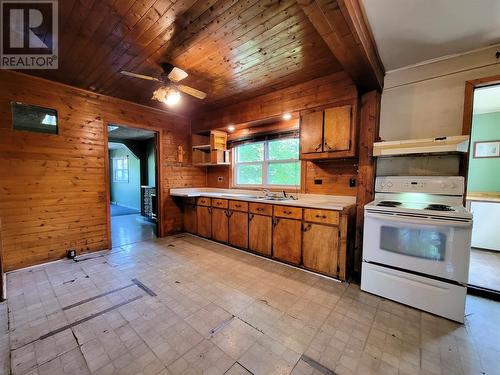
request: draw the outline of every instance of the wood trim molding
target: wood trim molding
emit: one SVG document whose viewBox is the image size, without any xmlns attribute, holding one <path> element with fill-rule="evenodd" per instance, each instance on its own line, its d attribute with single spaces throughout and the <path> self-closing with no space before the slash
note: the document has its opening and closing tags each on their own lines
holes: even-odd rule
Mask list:
<svg viewBox="0 0 500 375">
<path fill-rule="evenodd" d="M 385 70 L 379 56 L 373 36 L 366 19 L 363 8 L 359 0 L 298 0 L 298 2 L 313 25 L 326 43 L 333 54 L 357 85 L 363 90 L 383 89 Z"/>
<path fill-rule="evenodd" d="M 465 82 L 464 103 L 464 107 L 462 131 L 462 135 L 471 135 L 473 114 L 474 98 L 474 91 L 476 88 L 499 84 L 500 84 L 500 75 L 495 75 L 487 77 L 471 80 Z M 467 180 L 468 174 L 469 156 L 472 146 L 472 142 L 469 142 L 469 152 L 465 154 L 461 157 L 459 172 L 460 176 L 463 176 L 465 180 L 465 193 L 467 192 Z M 464 193 L 464 202 L 465 204 L 466 195 Z"/>
</svg>

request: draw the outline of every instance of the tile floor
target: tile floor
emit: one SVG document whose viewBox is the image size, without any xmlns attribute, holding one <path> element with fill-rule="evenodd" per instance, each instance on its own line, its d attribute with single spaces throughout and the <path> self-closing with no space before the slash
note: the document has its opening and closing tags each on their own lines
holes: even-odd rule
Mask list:
<svg viewBox="0 0 500 375">
<path fill-rule="evenodd" d="M 500 252 L 496 251 L 491 251 L 472 248 L 471 253 L 471 257 L 469 273 L 469 284 L 498 291 L 500 291 Z"/>
<path fill-rule="evenodd" d="M 500 374 L 500 304 L 475 297 L 468 297 L 467 321 L 464 326 L 361 292 L 358 286 L 344 284 L 188 235 L 182 235 L 128 245 L 89 255 L 87 260 L 76 262 L 66 260 L 8 274 L 8 328 L 3 318 L 0 334 L 1 374 L 8 370 L 4 365 L 9 354 L 12 374 L 100 374 L 352 374 Z M 157 295 L 152 297 L 131 280 L 136 278 Z M 5 302 L 0 308 L 0 314 L 7 312 Z"/>
<path fill-rule="evenodd" d="M 111 229 L 112 243 L 113 247 L 117 247 L 143 241 L 153 239 L 156 237 L 156 225 L 146 220 L 139 214 L 130 214 L 132 215 L 111 216 Z"/>
</svg>

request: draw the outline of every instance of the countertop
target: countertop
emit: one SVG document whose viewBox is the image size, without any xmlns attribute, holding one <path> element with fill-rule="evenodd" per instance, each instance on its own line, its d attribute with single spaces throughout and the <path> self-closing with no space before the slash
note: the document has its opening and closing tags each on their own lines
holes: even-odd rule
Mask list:
<svg viewBox="0 0 500 375">
<path fill-rule="evenodd" d="M 181 188 L 177 189 L 170 189 L 170 195 L 181 197 L 200 197 L 200 196 L 224 199 L 237 200 L 270 204 L 300 207 L 325 209 L 341 211 L 351 206 L 356 204 L 356 197 L 332 195 L 304 194 L 289 193 L 293 196 L 299 198 L 296 200 L 276 200 L 257 198 L 263 196 L 262 191 L 250 190 L 227 189 L 207 188 Z"/>
<path fill-rule="evenodd" d="M 466 196 L 466 199 L 472 201 L 491 202 L 496 203 L 500 203 L 500 193 L 498 192 L 468 192 Z"/>
</svg>

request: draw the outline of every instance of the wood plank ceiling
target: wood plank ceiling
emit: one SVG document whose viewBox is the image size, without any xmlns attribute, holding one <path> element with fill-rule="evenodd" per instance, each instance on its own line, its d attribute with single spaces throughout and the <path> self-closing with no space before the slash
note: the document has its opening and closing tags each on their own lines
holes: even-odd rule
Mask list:
<svg viewBox="0 0 500 375">
<path fill-rule="evenodd" d="M 162 103 L 155 103 L 150 98 L 157 84 L 123 76 L 118 72 L 123 69 L 150 75 L 158 75 L 162 72 L 159 63 L 170 62 L 191 74 L 183 83 L 207 92 L 209 97 L 202 103 L 210 107 L 221 106 L 342 70 L 340 65 L 296 0 L 64 0 L 59 3 L 59 69 L 54 71 L 39 70 L 28 73 L 85 89 L 151 106 L 163 107 Z M 201 104 L 197 99 L 184 100 L 183 109 L 187 111 Z"/>
</svg>

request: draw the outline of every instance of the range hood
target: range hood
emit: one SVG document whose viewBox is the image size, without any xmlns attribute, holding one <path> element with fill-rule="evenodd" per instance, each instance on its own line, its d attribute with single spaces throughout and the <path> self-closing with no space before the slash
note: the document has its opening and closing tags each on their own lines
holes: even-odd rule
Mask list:
<svg viewBox="0 0 500 375">
<path fill-rule="evenodd" d="M 374 143 L 373 154 L 375 156 L 393 156 L 402 155 L 423 154 L 446 153 L 464 153 L 468 152 L 469 144 L 469 136 L 450 136 L 446 137 L 442 137 L 396 141 L 378 142 Z"/>
</svg>

